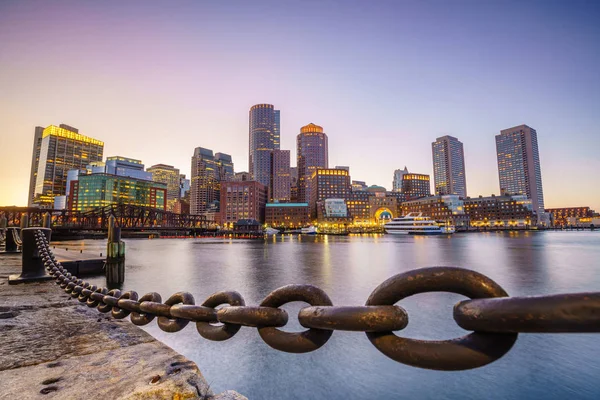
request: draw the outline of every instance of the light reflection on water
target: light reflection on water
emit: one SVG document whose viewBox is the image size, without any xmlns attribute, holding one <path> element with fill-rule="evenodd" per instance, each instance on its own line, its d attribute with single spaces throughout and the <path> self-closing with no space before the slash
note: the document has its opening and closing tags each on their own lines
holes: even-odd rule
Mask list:
<svg viewBox="0 0 600 400">
<path fill-rule="evenodd" d="M 155 290 L 165 298 L 178 291 L 190 291 L 198 304 L 215 291 L 235 290 L 241 293 L 249 305 L 256 305 L 272 290 L 290 283 L 311 283 L 326 291 L 335 305 L 362 305 L 375 287 L 392 275 L 416 268 L 438 265 L 456 265 L 482 272 L 500 284 L 511 296 L 600 290 L 600 234 L 596 232 L 491 232 L 476 234 L 456 234 L 450 237 L 334 236 L 299 237 L 289 236 L 270 238 L 264 241 L 217 239 L 127 240 L 126 289 L 135 289 L 140 295 Z M 225 342 L 211 342 L 200 337 L 192 324 L 179 333 L 166 334 L 153 323 L 143 329 L 196 362 L 215 391 L 233 389 L 253 399 L 304 399 L 309 398 L 352 399 L 381 398 L 452 399 L 563 398 L 600 399 L 600 336 L 591 334 L 521 335 L 511 352 L 495 363 L 476 370 L 460 372 L 442 372 L 422 370 L 396 363 L 379 353 L 362 333 L 336 332 L 324 347 L 312 353 L 296 355 L 275 351 L 262 342 L 255 328 L 244 328 L 233 338 Z M 426 339 L 443 339 L 465 334 L 452 320 L 452 307 L 462 296 L 446 293 L 429 293 L 407 298 L 400 303 L 409 313 L 410 323 L 401 335 Z M 289 331 L 302 329 L 293 315 L 304 303 L 291 303 L 283 307 L 290 313 Z M 104 242 L 86 241 L 79 245 L 99 249 Z M 104 278 L 93 278 L 94 283 L 104 285 Z"/>
</svg>

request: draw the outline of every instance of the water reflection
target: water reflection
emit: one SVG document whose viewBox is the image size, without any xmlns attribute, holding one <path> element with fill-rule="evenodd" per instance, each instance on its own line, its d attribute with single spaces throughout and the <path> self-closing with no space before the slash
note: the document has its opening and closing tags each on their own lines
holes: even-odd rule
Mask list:
<svg viewBox="0 0 600 400">
<path fill-rule="evenodd" d="M 600 235 L 596 232 L 489 232 L 478 234 L 456 234 L 450 237 L 400 237 L 369 235 L 317 237 L 282 236 L 261 241 L 227 239 L 128 241 L 125 289 L 133 288 L 141 293 L 158 290 L 165 300 L 170 294 L 183 290 L 192 292 L 198 304 L 215 291 L 236 289 L 244 296 L 247 304 L 257 304 L 273 289 L 291 283 L 308 283 L 324 288 L 336 305 L 362 305 L 376 286 L 392 275 L 415 268 L 436 265 L 457 265 L 480 271 L 498 282 L 512 295 L 522 295 L 577 291 L 597 291 L 600 287 L 597 261 L 600 257 Z M 383 356 L 369 343 L 364 334 L 336 332 L 323 348 L 311 354 L 293 355 L 275 351 L 262 342 L 255 329 L 243 328 L 231 341 L 213 342 L 202 339 L 191 325 L 177 334 L 166 334 L 150 323 L 145 329 L 175 349 L 195 361 L 215 391 L 234 389 L 254 399 L 303 399 L 308 398 L 353 399 L 378 398 L 452 399 L 563 398 L 594 399 L 600 397 L 600 350 L 598 335 L 521 335 L 512 351 L 498 362 L 476 370 L 450 373 L 421 370 L 399 364 Z M 400 335 L 427 339 L 441 339 L 465 334 L 452 320 L 452 306 L 462 296 L 446 293 L 433 293 L 413 296 L 402 301 L 410 316 L 409 326 Z M 303 305 L 294 303 L 284 306 L 290 313 L 290 325 L 285 330 L 301 330 L 294 313 Z M 103 284 L 102 278 L 93 283 Z"/>
</svg>

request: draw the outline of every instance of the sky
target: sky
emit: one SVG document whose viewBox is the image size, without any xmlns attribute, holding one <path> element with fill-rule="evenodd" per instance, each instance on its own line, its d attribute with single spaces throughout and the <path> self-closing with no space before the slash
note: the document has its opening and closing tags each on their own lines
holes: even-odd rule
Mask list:
<svg viewBox="0 0 600 400">
<path fill-rule="evenodd" d="M 233 155 L 235 171 L 248 171 L 248 111 L 253 104 L 269 103 L 281 110 L 281 148 L 290 150 L 295 165 L 295 139 L 302 126 L 312 122 L 322 126 L 329 137 L 329 165 L 349 165 L 352 178 L 391 189 L 394 170 L 406 166 L 412 172 L 433 174 L 431 144 L 438 136 L 453 135 L 464 143 L 468 195 L 500 194 L 494 136 L 504 129 L 525 123 L 537 130 L 546 207 L 589 206 L 600 212 L 600 185 L 596 184 L 600 161 L 600 2 L 594 1 L 310 1 L 58 1 L 0 0 L 0 205 L 27 205 L 34 127 L 64 123 L 78 128 L 80 133 L 105 141 L 104 156 L 120 155 L 143 160 L 147 167 L 159 163 L 172 164 L 189 176 L 192 152 L 198 146 Z"/>
</svg>

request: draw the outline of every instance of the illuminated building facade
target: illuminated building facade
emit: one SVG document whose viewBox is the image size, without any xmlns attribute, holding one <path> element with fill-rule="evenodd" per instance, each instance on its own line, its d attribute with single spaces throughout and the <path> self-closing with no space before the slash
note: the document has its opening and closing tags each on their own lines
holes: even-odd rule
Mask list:
<svg viewBox="0 0 600 400">
<path fill-rule="evenodd" d="M 212 150 L 200 147 L 197 147 L 194 151 L 191 163 L 190 208 L 190 213 L 194 215 L 202 215 L 209 211 L 209 209 L 219 202 L 220 194 L 220 182 L 233 178 L 233 164 L 230 156 L 223 153 L 218 153 L 214 155 Z"/>
<path fill-rule="evenodd" d="M 310 180 L 316 169 L 321 168 L 328 168 L 328 140 L 327 135 L 323 132 L 323 128 L 317 125 L 311 123 L 301 128 L 301 133 L 297 135 L 297 157 L 298 179 L 298 200 L 301 202 L 309 202 L 311 198 L 310 187 Z"/>
<path fill-rule="evenodd" d="M 431 196 L 430 183 L 430 176 L 425 174 L 405 173 L 402 177 L 402 192 L 407 200 L 417 199 L 423 197 Z"/>
<path fill-rule="evenodd" d="M 107 157 L 103 172 L 113 175 L 122 176 L 151 181 L 152 179 L 152 173 L 144 170 L 145 167 L 141 160 L 134 159 L 120 156 L 113 156 L 111 157 Z M 92 173 L 101 172 L 94 170 Z M 94 166 L 100 169 L 100 165 Z"/>
<path fill-rule="evenodd" d="M 35 128 L 33 145 L 32 158 L 31 168 L 30 175 L 29 192 L 28 197 L 28 207 L 32 207 L 33 205 L 35 189 L 38 168 L 42 141 L 42 136 L 44 128 L 39 126 Z"/>
<path fill-rule="evenodd" d="M 573 218 L 576 220 L 580 218 L 590 218 L 594 216 L 594 211 L 587 207 L 567 207 L 565 208 L 556 208 L 546 209 L 545 212 L 550 214 L 553 226 L 565 226 L 572 225 Z"/>
<path fill-rule="evenodd" d="M 265 223 L 273 228 L 296 229 L 308 226 L 310 224 L 309 207 L 308 203 L 267 203 L 265 210 Z"/>
<path fill-rule="evenodd" d="M 249 114 L 249 171 L 254 181 L 260 182 L 268 188 L 271 180 L 271 151 L 280 149 L 280 114 L 279 110 L 275 110 L 273 105 L 269 104 L 258 104 L 251 107 Z"/>
<path fill-rule="evenodd" d="M 438 138 L 432 144 L 433 165 L 435 194 L 441 195 L 454 194 L 463 198 L 467 196 L 464 154 L 463 143 L 454 137 L 446 135 Z"/>
<path fill-rule="evenodd" d="M 265 220 L 265 206 L 267 202 L 267 187 L 260 182 L 252 181 L 246 181 L 240 182 L 232 181 L 222 182 L 220 194 L 220 221 L 223 225 L 231 227 L 232 224 L 242 219 L 253 219 L 258 221 L 263 224 Z"/>
<path fill-rule="evenodd" d="M 436 195 L 413 200 L 406 201 L 401 204 L 401 210 L 402 216 L 412 212 L 421 213 L 440 223 L 450 223 L 458 229 L 465 230 L 469 224 L 469 216 L 466 212 L 465 200 L 460 199 L 458 195 Z"/>
<path fill-rule="evenodd" d="M 536 130 L 524 125 L 503 130 L 495 137 L 496 141 L 497 158 L 501 193 L 510 195 L 517 194 L 526 195 L 532 202 L 533 210 L 539 214 L 544 212 L 544 203 L 540 162 Z"/>
<path fill-rule="evenodd" d="M 59 127 L 52 125 L 43 129 L 40 136 L 40 129 L 36 128 L 32 161 L 32 172 L 35 168 L 37 172 L 31 174 L 31 179 L 36 181 L 33 190 L 33 199 L 30 199 L 31 203 L 46 208 L 52 208 L 55 196 L 66 195 L 67 185 L 67 172 L 72 169 L 84 169 L 87 164 L 96 161 L 102 161 L 104 142 L 79 134 L 78 130 L 62 123 Z"/>
<path fill-rule="evenodd" d="M 71 210 L 82 211 L 86 211 L 101 207 L 118 204 L 122 204 L 155 208 L 166 210 L 167 186 L 160 183 L 123 176 L 119 176 L 102 173 L 85 175 L 79 175 L 78 179 L 71 181 L 68 203 Z"/>
<path fill-rule="evenodd" d="M 147 172 L 151 173 L 151 180 L 157 182 L 164 183 L 167 187 L 167 211 L 173 211 L 176 200 L 180 199 L 181 184 L 180 171 L 173 166 L 164 164 L 157 164 L 148 168 Z"/>
<path fill-rule="evenodd" d="M 405 166 L 404 170 L 398 169 L 394 171 L 393 184 L 393 189 L 391 189 L 395 192 L 402 192 L 402 188 L 403 176 L 408 173 L 407 167 Z"/>
<path fill-rule="evenodd" d="M 469 198 L 463 199 L 465 212 L 469 217 L 471 226 L 479 228 L 525 228 L 529 226 L 537 224 L 537 218 L 533 208 L 532 201 L 524 195 L 507 195 L 495 196 L 494 195 L 487 197 Z"/>
<path fill-rule="evenodd" d="M 290 162 L 290 150 L 273 150 L 271 153 L 271 169 L 272 173 L 269 192 L 270 201 L 274 201 L 289 202 L 291 198 L 291 185 Z"/>
<path fill-rule="evenodd" d="M 363 181 L 358 181 L 352 180 L 351 183 L 352 192 L 356 192 L 365 191 L 367 190 L 367 186 L 365 182 Z"/>
<path fill-rule="evenodd" d="M 311 177 L 310 183 L 311 191 L 310 189 L 311 198 L 309 204 L 311 211 L 311 217 L 316 218 L 317 209 L 316 207 L 318 202 L 333 198 L 338 199 L 346 199 L 351 192 L 351 185 L 349 171 L 344 169 L 316 168 Z"/>
</svg>

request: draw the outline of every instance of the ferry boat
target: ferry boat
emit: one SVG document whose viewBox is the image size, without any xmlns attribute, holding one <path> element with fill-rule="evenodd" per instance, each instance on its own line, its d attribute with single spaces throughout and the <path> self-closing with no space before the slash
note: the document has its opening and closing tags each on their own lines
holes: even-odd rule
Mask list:
<svg viewBox="0 0 600 400">
<path fill-rule="evenodd" d="M 303 228 L 302 228 L 300 233 L 303 234 L 307 234 L 312 235 L 317 234 L 317 230 L 316 227 L 315 227 L 311 225 L 311 226 Z"/>
<path fill-rule="evenodd" d="M 269 227 L 267 227 L 264 231 L 265 234 L 268 235 L 276 235 L 280 233 L 280 231 L 276 229 Z"/>
<path fill-rule="evenodd" d="M 395 218 L 390 222 L 384 225 L 385 232 L 391 234 L 403 234 L 426 235 L 432 235 L 451 234 L 455 232 L 455 227 L 451 225 L 440 225 L 426 216 L 423 216 L 422 213 L 410 213 L 403 217 Z"/>
</svg>

